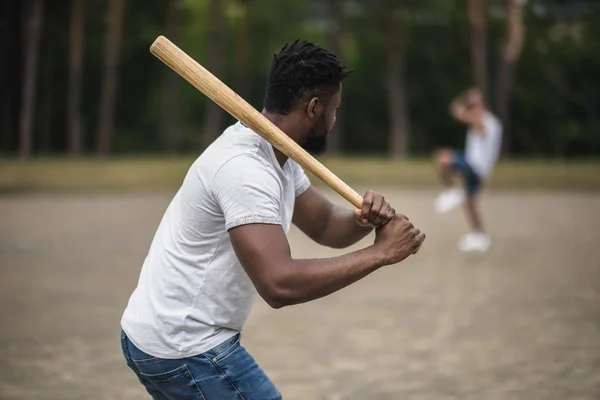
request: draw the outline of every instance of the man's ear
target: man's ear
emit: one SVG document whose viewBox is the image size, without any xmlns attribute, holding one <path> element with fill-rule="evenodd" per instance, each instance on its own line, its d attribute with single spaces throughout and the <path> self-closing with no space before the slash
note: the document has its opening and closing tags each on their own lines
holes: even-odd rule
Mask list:
<svg viewBox="0 0 600 400">
<path fill-rule="evenodd" d="M 308 116 L 312 119 L 316 118 L 317 114 L 318 105 L 319 101 L 317 97 L 313 97 L 309 102 L 307 106 L 307 112 Z"/>
</svg>

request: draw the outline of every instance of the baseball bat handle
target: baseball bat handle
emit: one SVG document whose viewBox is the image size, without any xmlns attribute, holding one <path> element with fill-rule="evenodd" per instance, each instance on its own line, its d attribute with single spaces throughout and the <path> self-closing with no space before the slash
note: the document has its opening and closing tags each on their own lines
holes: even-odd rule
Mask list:
<svg viewBox="0 0 600 400">
<path fill-rule="evenodd" d="M 222 108 L 262 137 L 280 151 L 316 176 L 357 208 L 361 208 L 363 199 L 360 195 L 306 151 L 230 88 L 164 36 L 159 36 L 150 47 L 150 52 Z"/>
</svg>

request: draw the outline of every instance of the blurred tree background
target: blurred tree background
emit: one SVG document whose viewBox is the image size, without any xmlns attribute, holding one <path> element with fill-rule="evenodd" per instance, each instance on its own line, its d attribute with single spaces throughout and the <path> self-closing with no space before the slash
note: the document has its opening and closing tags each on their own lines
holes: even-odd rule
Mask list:
<svg viewBox="0 0 600 400">
<path fill-rule="evenodd" d="M 25 158 L 40 155 L 176 154 L 201 152 L 233 119 L 150 54 L 148 48 L 157 35 L 164 34 L 260 110 L 272 55 L 285 43 L 302 37 L 333 49 L 355 72 L 345 83 L 341 113 L 330 143 L 330 151 L 351 154 L 385 154 L 395 157 L 423 155 L 442 145 L 463 146 L 464 128 L 450 119 L 447 105 L 458 92 L 474 83 L 484 88 L 490 106 L 505 122 L 504 152 L 507 156 L 596 157 L 600 154 L 600 5 L 596 1 L 522 0 L 169 0 L 151 2 L 140 0 L 2 0 L 0 24 L 0 154 Z"/>
</svg>

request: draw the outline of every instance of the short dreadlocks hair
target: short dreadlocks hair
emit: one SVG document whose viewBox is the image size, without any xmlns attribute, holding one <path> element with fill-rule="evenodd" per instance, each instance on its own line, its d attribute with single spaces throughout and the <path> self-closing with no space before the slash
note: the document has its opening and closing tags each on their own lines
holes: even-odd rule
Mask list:
<svg viewBox="0 0 600 400">
<path fill-rule="evenodd" d="M 267 111 L 274 111 L 284 114 L 289 114 L 301 99 L 317 96 L 321 98 L 338 90 L 340 84 L 352 71 L 342 65 L 335 54 L 315 44 L 305 41 L 296 40 L 291 44 L 285 44 L 279 52 L 273 56 L 264 102 L 264 106 Z"/>
</svg>

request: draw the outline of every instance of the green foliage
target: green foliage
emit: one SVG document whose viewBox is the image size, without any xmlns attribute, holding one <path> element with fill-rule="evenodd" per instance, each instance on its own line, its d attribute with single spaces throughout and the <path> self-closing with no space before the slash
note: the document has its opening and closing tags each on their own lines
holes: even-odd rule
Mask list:
<svg viewBox="0 0 600 400">
<path fill-rule="evenodd" d="M 513 152 L 520 154 L 532 153 L 557 156 L 587 155 L 599 155 L 600 99 L 600 36 L 597 21 L 600 16 L 600 10 L 596 7 L 581 21 L 573 21 L 565 28 L 560 28 L 552 18 L 536 16 L 533 12 L 528 12 L 527 43 L 517 69 L 512 92 L 511 119 L 508 134 L 512 136 Z"/>
<path fill-rule="evenodd" d="M 534 13 L 532 0 L 526 13 L 526 40 L 522 56 L 513 75 L 510 103 L 509 124 L 504 129 L 511 142 L 510 152 L 515 155 L 596 156 L 600 154 L 600 26 L 600 7 L 589 7 L 586 13 L 566 22 L 549 13 Z M 437 146 L 463 146 L 464 129 L 448 116 L 448 105 L 455 94 L 472 82 L 465 0 L 424 0 L 406 3 L 406 73 L 407 97 L 411 126 L 411 154 L 427 154 Z M 348 153 L 386 153 L 390 122 L 386 86 L 388 15 L 392 1 L 345 1 L 340 58 L 356 72 L 345 82 L 341 123 L 344 149 Z M 172 72 L 148 52 L 150 43 L 165 30 L 166 3 L 140 0 L 127 0 L 118 82 L 114 152 L 159 153 L 163 145 L 159 135 L 162 119 L 164 76 Z M 323 1 L 290 0 L 286 1 L 252 0 L 250 4 L 251 91 L 246 100 L 260 110 L 272 55 L 286 42 L 304 38 L 326 45 L 328 24 Z M 43 121 L 44 104 L 49 104 L 51 118 L 48 126 L 36 125 L 36 137 L 48 129 L 52 136 L 52 148 L 59 152 L 66 148 L 66 112 L 69 40 L 68 36 L 69 2 L 58 2 L 46 12 L 40 66 L 38 121 Z M 107 1 L 89 0 L 86 24 L 82 109 L 84 116 L 85 151 L 92 152 L 95 146 L 105 46 Z M 179 46 L 200 63 L 206 62 L 208 35 L 208 0 L 183 0 L 182 36 Z M 201 150 L 201 128 L 208 99 L 181 79 L 182 148 L 195 154 Z M 238 53 L 235 31 L 240 17 L 240 0 L 222 0 L 226 3 L 224 60 L 225 70 L 221 79 L 235 90 Z M 505 18 L 496 12 L 490 20 L 488 49 L 490 98 L 495 100 L 495 85 L 500 46 L 505 33 Z"/>
</svg>

